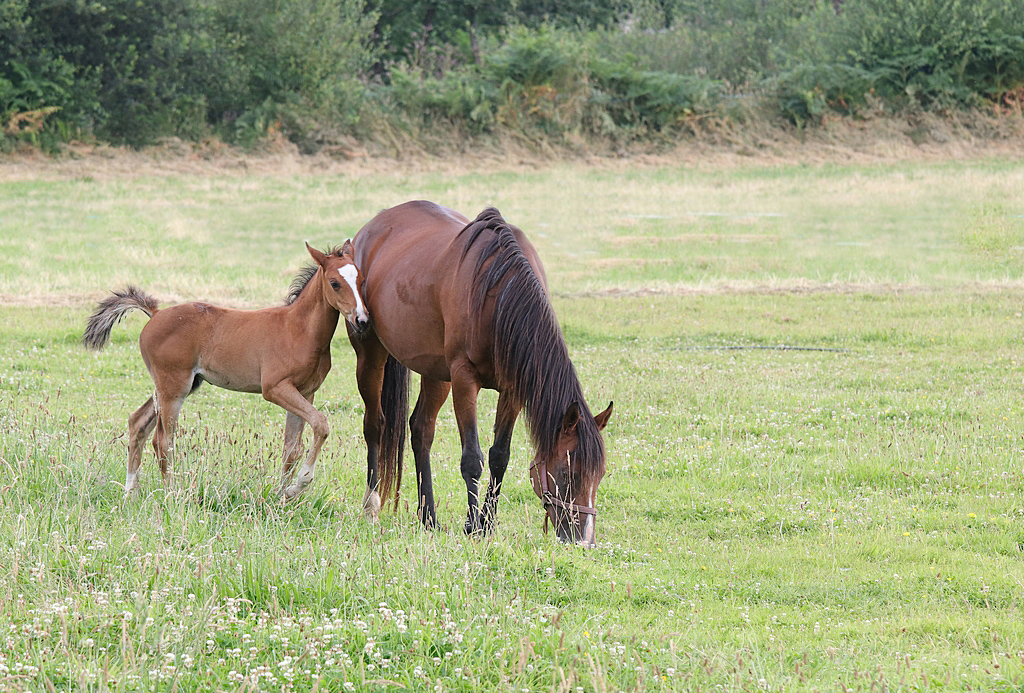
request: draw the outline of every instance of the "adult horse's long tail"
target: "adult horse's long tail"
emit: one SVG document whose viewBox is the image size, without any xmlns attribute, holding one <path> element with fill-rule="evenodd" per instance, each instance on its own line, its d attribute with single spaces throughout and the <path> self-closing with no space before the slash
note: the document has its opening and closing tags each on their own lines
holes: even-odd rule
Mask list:
<svg viewBox="0 0 1024 693">
<path fill-rule="evenodd" d="M 408 411 L 409 370 L 389 354 L 385 366 L 381 397 L 381 404 L 384 422 L 378 458 L 379 484 L 378 489 L 382 505 L 386 505 L 390 495 L 394 493 L 394 508 L 397 509 L 403 469 L 403 459 Z"/>
<path fill-rule="evenodd" d="M 158 304 L 156 300 L 136 287 L 130 285 L 123 291 L 116 291 L 109 297 L 100 303 L 88 320 L 83 338 L 83 342 L 86 347 L 97 350 L 101 349 L 108 342 L 112 328 L 132 310 L 140 310 L 144 312 L 151 318 L 158 309 Z"/>
</svg>

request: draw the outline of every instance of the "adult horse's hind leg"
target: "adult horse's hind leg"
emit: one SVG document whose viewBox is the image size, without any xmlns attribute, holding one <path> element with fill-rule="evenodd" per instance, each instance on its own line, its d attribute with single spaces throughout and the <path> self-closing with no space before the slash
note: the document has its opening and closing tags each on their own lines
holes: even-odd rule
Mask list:
<svg viewBox="0 0 1024 693">
<path fill-rule="evenodd" d="M 141 463 L 142 449 L 156 425 L 158 412 L 155 397 L 151 397 L 129 417 L 129 426 L 128 459 L 125 490 L 127 496 L 139 488 L 138 473 Z"/>
<path fill-rule="evenodd" d="M 481 521 L 483 530 L 488 533 L 493 531 L 496 520 L 498 499 L 510 456 L 510 446 L 513 430 L 521 407 L 512 401 L 511 397 L 504 393 L 500 393 L 497 405 L 494 428 L 494 440 L 489 452 L 489 465 L 490 477 L 483 507 Z"/>
<path fill-rule="evenodd" d="M 302 454 L 302 447 L 301 443 L 302 431 L 305 425 L 305 420 L 300 416 L 289 411 L 286 414 L 281 483 L 279 489 L 279 494 L 284 494 L 290 480 L 295 463 Z"/>
<path fill-rule="evenodd" d="M 284 381 L 272 386 L 264 386 L 263 397 L 273 403 L 300 417 L 309 424 L 313 434 L 313 440 L 304 462 L 292 483 L 281 491 L 285 500 L 293 498 L 302 492 L 313 480 L 315 472 L 315 464 L 321 448 L 329 433 L 329 429 L 326 416 L 317 410 L 311 403 L 313 395 L 303 396 L 290 381 Z"/>
<path fill-rule="evenodd" d="M 432 475 L 430 463 L 430 451 L 434 438 L 437 415 L 451 389 L 451 383 L 430 379 L 424 376 L 421 380 L 420 392 L 410 420 L 411 442 L 416 468 L 418 499 L 418 516 L 425 527 L 432 528 L 437 526 L 435 504 L 432 486 Z"/>
</svg>

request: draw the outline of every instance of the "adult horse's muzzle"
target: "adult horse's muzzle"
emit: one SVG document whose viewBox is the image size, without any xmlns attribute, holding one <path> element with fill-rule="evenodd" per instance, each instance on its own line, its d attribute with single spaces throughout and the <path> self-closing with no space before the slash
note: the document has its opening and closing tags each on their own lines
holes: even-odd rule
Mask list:
<svg viewBox="0 0 1024 693">
<path fill-rule="evenodd" d="M 554 501 L 565 503 L 553 497 L 544 503 L 547 514 L 545 521 L 545 527 L 550 519 L 555 528 L 556 537 L 563 543 L 572 543 L 585 548 L 596 548 L 596 509 L 588 507 L 564 503 L 568 508 L 555 505 Z"/>
<path fill-rule="evenodd" d="M 547 465 L 536 461 L 531 468 L 531 472 L 538 467 L 539 487 L 534 476 L 534 490 L 541 499 L 546 513 L 545 520 L 545 533 L 549 522 L 554 526 L 556 537 L 564 543 L 573 543 L 586 548 L 596 548 L 596 508 L 564 500 L 550 491 Z"/>
</svg>

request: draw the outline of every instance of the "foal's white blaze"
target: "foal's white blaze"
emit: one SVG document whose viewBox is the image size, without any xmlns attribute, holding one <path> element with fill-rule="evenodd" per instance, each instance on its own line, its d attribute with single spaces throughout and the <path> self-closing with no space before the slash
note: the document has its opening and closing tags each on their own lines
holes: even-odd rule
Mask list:
<svg viewBox="0 0 1024 693">
<path fill-rule="evenodd" d="M 358 270 L 355 265 L 348 264 L 338 269 L 340 276 L 347 282 L 356 301 L 357 306 L 355 312 L 356 318 L 363 321 L 368 320 L 368 314 L 362 301 L 356 282 L 358 275 Z"/>
</svg>

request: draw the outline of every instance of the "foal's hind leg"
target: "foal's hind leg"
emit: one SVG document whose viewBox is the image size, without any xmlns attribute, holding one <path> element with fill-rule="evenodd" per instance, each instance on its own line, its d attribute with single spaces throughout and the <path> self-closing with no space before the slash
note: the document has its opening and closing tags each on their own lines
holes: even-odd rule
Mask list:
<svg viewBox="0 0 1024 693">
<path fill-rule="evenodd" d="M 158 417 L 153 443 L 165 486 L 170 486 L 172 482 L 172 476 L 170 471 L 173 461 L 175 437 L 180 411 L 186 395 L 181 395 L 176 397 L 162 396 L 158 397 L 160 402 Z"/>
<path fill-rule="evenodd" d="M 157 421 L 157 405 L 155 397 L 151 397 L 129 417 L 128 461 L 125 488 L 126 496 L 139 489 L 138 472 L 141 462 L 142 448 L 154 429 Z"/>
<path fill-rule="evenodd" d="M 313 434 L 313 440 L 304 462 L 292 484 L 282 490 L 282 496 L 286 499 L 291 499 L 303 491 L 314 478 L 315 464 L 321 448 L 329 433 L 327 418 L 310 403 L 314 395 L 310 394 L 308 399 L 301 394 L 291 382 L 285 381 L 271 386 L 265 386 L 263 392 L 264 398 L 302 419 L 309 424 Z"/>
<path fill-rule="evenodd" d="M 157 423 L 153 443 L 165 486 L 169 486 L 172 481 L 170 469 L 173 463 L 175 438 L 179 415 L 185 398 L 199 385 L 191 371 L 174 371 L 168 369 L 157 372 L 153 377 L 157 387 L 156 401 L 157 407 Z"/>
<path fill-rule="evenodd" d="M 295 463 L 302 454 L 302 447 L 301 443 L 302 431 L 305 425 L 305 419 L 291 412 L 287 412 L 285 430 L 281 483 L 279 489 L 279 494 L 283 494 L 290 480 Z"/>
</svg>

